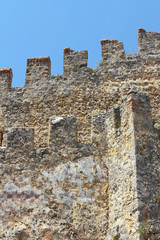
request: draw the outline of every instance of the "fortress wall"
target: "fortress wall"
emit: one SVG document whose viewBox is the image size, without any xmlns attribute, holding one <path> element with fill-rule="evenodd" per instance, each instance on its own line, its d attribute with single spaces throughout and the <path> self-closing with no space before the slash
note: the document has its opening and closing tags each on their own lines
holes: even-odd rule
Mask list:
<svg viewBox="0 0 160 240">
<path fill-rule="evenodd" d="M 64 76 L 50 76 L 50 61 L 49 57 L 33 58 L 27 60 L 26 81 L 25 87 L 17 88 L 11 88 L 7 87 L 7 92 L 2 90 L 0 115 L 1 131 L 5 134 L 7 127 L 35 127 L 35 144 L 38 148 L 47 146 L 49 119 L 52 115 L 72 114 L 77 118 L 78 128 L 78 137 L 81 142 L 91 142 L 91 116 L 102 111 L 106 112 L 110 108 L 117 103 L 121 101 L 121 92 L 125 83 L 129 83 L 134 80 L 135 85 L 148 92 L 151 102 L 153 119 L 156 121 L 160 118 L 159 105 L 160 107 L 160 94 L 159 89 L 160 85 L 159 60 L 157 53 L 153 50 L 149 58 L 146 51 L 146 55 L 141 53 L 141 49 L 138 54 L 134 54 L 124 55 L 123 44 L 115 40 L 101 40 L 103 62 L 95 69 L 87 68 L 88 55 L 87 51 L 74 51 L 68 48 L 64 49 Z M 155 34 L 144 32 L 149 36 L 147 41 L 151 41 L 154 45 L 158 47 L 158 37 L 155 37 Z M 142 29 L 138 34 L 138 39 L 143 34 Z M 146 41 L 144 37 L 141 45 L 146 45 Z"/>
<path fill-rule="evenodd" d="M 91 124 L 91 118 L 92 114 L 97 113 L 101 110 L 105 112 L 108 106 L 113 102 L 117 101 L 117 98 L 111 98 L 114 97 L 110 93 L 106 95 L 104 90 L 98 87 L 96 82 L 91 81 L 89 78 L 89 73 L 84 73 L 87 79 L 86 81 L 69 83 L 71 81 L 66 80 L 62 77 L 49 79 L 45 82 L 41 81 L 38 86 L 33 84 L 32 87 L 24 88 L 19 90 L 15 90 L 5 95 L 2 101 L 2 125 L 4 129 L 12 126 L 19 127 L 35 127 L 35 144 L 40 147 L 44 147 L 47 143 L 48 135 L 49 118 L 53 115 L 73 114 L 78 120 L 78 137 L 81 142 L 91 142 L 90 128 Z M 20 109 L 20 111 L 16 110 Z M 116 95 L 117 93 L 113 94 Z"/>
<path fill-rule="evenodd" d="M 107 228 L 107 222 L 108 204 L 107 200 L 108 178 L 107 169 L 101 155 L 98 158 L 98 154 L 94 155 L 91 145 L 87 145 L 77 142 L 77 125 L 74 117 L 70 115 L 68 116 L 63 115 L 58 117 L 54 116 L 50 119 L 49 130 L 49 142 L 47 148 L 37 149 L 33 149 L 33 142 L 34 134 L 33 129 L 27 128 L 12 128 L 8 130 L 7 137 L 7 144 L 6 148 L 0 147 L 0 168 L 1 176 L 0 195 L 1 199 L 0 222 L 0 238 L 5 239 L 26 239 L 41 239 L 49 237 L 52 239 L 79 239 L 83 238 L 88 239 L 105 239 Z M 93 129 L 97 130 L 95 124 Z"/>
<path fill-rule="evenodd" d="M 0 98 L 1 102 L 0 111 L 0 169 L 2 177 L 0 195 L 3 200 L 1 204 L 0 221 L 1 239 L 24 239 L 28 237 L 35 239 L 103 239 L 107 240 L 120 233 L 122 239 L 133 239 L 137 236 L 144 240 L 143 236 L 135 235 L 134 231 L 147 219 L 151 218 L 155 224 L 152 233 L 154 240 L 159 222 L 155 223 L 156 216 L 152 215 L 150 209 L 154 209 L 158 214 L 156 202 L 151 203 L 151 197 L 157 199 L 157 189 L 154 185 L 158 186 L 159 182 L 157 178 L 159 171 L 159 157 L 158 152 L 155 148 L 159 143 L 153 131 L 159 132 L 158 127 L 160 116 L 160 87 L 159 52 L 154 50 L 155 45 L 158 49 L 159 35 L 139 30 L 138 36 L 140 49 L 138 54 L 124 54 L 123 44 L 117 41 L 101 40 L 103 61 L 95 69 L 87 68 L 88 51 L 74 51 L 68 48 L 64 49 L 64 75 L 50 76 L 50 57 L 27 59 L 27 65 L 25 86 L 17 88 L 11 88 L 11 70 L 3 69 L 0 73 L 0 85 L 2 85 Z M 133 86 L 148 92 L 151 104 L 151 110 L 147 98 L 136 97 L 132 94 L 126 99 L 125 95 L 131 90 Z M 151 194 L 146 202 L 145 193 L 142 188 L 140 175 L 146 183 L 146 191 Z M 139 150 L 137 146 L 144 147 L 141 158 L 146 155 L 146 159 L 139 159 Z M 148 170 L 152 180 L 149 184 L 145 174 Z M 147 171 L 142 172 L 141 165 L 137 165 L 142 161 L 143 168 L 146 164 Z M 143 121 L 150 131 L 143 132 Z M 132 102 L 136 102 L 136 111 L 135 111 Z M 151 43 L 151 52 L 147 47 Z M 157 174 L 154 169 L 156 163 Z M 144 214 L 148 210 L 148 217 Z M 141 195 L 137 186 L 140 186 Z M 155 130 L 150 126 L 155 125 Z M 145 37 L 141 36 L 145 33 Z"/>
</svg>

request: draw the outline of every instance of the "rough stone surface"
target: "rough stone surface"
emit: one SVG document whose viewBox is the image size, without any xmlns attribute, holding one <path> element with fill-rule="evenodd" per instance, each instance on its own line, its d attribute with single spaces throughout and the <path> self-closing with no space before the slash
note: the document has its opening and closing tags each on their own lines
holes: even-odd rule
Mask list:
<svg viewBox="0 0 160 240">
<path fill-rule="evenodd" d="M 11 88 L 12 70 L 8 68 L 0 70 L 0 146 L 0 239 L 9 240 L 61 240 L 81 239 L 96 240 L 156 240 L 160 239 L 160 101 L 160 34 L 138 29 L 139 53 L 125 55 L 123 44 L 115 40 L 101 40 L 103 61 L 95 69 L 87 68 L 88 51 L 74 51 L 69 48 L 64 49 L 64 75 L 51 76 L 51 63 L 49 57 L 43 57 L 28 59 L 27 64 L 25 86 L 15 88 Z"/>
</svg>

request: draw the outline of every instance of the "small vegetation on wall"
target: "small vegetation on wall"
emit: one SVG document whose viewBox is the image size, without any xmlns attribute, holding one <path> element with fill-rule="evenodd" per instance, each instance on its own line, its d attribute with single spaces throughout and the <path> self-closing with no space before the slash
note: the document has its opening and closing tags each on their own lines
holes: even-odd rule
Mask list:
<svg viewBox="0 0 160 240">
<path fill-rule="evenodd" d="M 158 195 L 153 199 L 157 202 L 160 203 L 160 194 Z"/>
<path fill-rule="evenodd" d="M 148 239 L 149 233 L 150 235 L 151 224 L 151 220 L 149 219 L 145 221 L 144 221 L 140 224 L 138 230 L 137 228 L 136 233 L 138 233 L 143 236 L 144 236 L 144 238 Z"/>
<path fill-rule="evenodd" d="M 103 59 L 99 59 L 98 63 L 97 61 L 96 63 L 98 67 L 103 65 L 104 62 Z"/>
</svg>

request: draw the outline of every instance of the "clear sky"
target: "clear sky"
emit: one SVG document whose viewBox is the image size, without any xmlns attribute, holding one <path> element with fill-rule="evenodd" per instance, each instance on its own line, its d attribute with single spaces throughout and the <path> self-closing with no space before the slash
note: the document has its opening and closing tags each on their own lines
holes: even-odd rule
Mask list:
<svg viewBox="0 0 160 240">
<path fill-rule="evenodd" d="M 123 42 L 126 53 L 134 53 L 138 52 L 137 33 L 137 28 L 143 28 L 147 31 L 151 31 L 160 32 L 160 0 L 0 0 L 0 28 L 1 32 L 0 43 L 0 68 L 7 67 L 11 67 L 13 71 L 13 86 L 20 86 L 24 85 L 27 58 L 43 56 L 50 56 L 52 64 L 52 75 L 63 74 L 63 48 L 68 47 L 75 50 L 88 50 L 89 56 L 88 67 L 96 67 L 96 63 L 101 59 L 101 52 L 100 39 L 116 39 Z"/>
</svg>

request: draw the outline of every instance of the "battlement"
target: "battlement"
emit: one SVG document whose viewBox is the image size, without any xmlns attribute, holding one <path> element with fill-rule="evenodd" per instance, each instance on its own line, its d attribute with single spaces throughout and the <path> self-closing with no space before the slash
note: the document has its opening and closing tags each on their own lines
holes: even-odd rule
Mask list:
<svg viewBox="0 0 160 240">
<path fill-rule="evenodd" d="M 62 162 L 74 158 L 78 156 L 91 154 L 90 147 L 86 146 L 83 144 L 78 143 L 77 136 L 77 123 L 76 118 L 71 115 L 63 115 L 61 116 L 51 116 L 50 120 L 48 132 L 48 144 L 46 148 L 45 148 L 48 154 L 49 159 L 56 156 L 56 161 Z M 34 145 L 34 141 L 35 133 L 34 128 L 22 127 L 14 128 L 8 128 L 6 135 L 6 147 L 0 147 L 0 153 L 4 153 L 2 155 L 0 154 L 1 159 L 0 162 L 8 161 L 11 165 L 18 160 L 24 163 L 25 161 L 28 165 L 28 161 L 38 161 L 36 160 L 42 161 L 44 155 L 40 156 L 39 152 L 44 152 L 44 148 L 42 149 L 36 149 Z M 83 148 L 86 148 L 86 154 L 83 149 Z"/>
<path fill-rule="evenodd" d="M 147 55 L 152 55 L 158 56 L 156 55 L 160 54 L 160 33 L 152 32 L 147 32 L 143 29 L 139 28 L 141 29 L 138 29 L 138 38 L 139 50 L 139 54 L 143 57 Z"/>
<path fill-rule="evenodd" d="M 123 44 L 122 42 L 118 42 L 118 40 L 101 40 L 102 57 L 103 58 L 104 64 L 111 64 L 117 61 L 124 60 L 125 60 L 125 53 L 124 49 Z"/>
<path fill-rule="evenodd" d="M 160 162 L 160 68 L 159 33 L 153 33 L 138 29 L 139 53 L 125 55 L 123 44 L 117 40 L 101 40 L 102 60 L 96 68 L 88 68 L 88 51 L 75 51 L 68 48 L 64 48 L 63 63 L 63 75 L 51 76 L 51 57 L 28 58 L 27 63 L 25 86 L 15 88 L 11 88 L 12 76 L 12 70 L 8 68 L 0 69 L 0 160 L 0 239 L 7 240 L 46 239 L 44 240 L 63 239 L 67 240 L 76 239 L 110 240 L 118 238 L 122 240 L 140 240 L 149 239 L 156 240 L 160 238 L 160 210 L 159 206 Z M 142 228 L 148 230 L 144 232 L 136 231 Z"/>
<path fill-rule="evenodd" d="M 5 91 L 7 91 L 11 88 L 12 80 L 13 75 L 12 70 L 11 68 L 0 68 L 0 87 L 2 92 Z"/>
<path fill-rule="evenodd" d="M 42 78 L 46 78 L 50 76 L 51 72 L 51 62 L 50 57 L 39 57 L 37 58 L 33 58 L 27 59 L 27 65 L 26 74 L 25 83 L 26 85 L 32 82 L 32 81 L 35 82 L 40 79 Z"/>
<path fill-rule="evenodd" d="M 70 73 L 76 71 L 76 73 L 78 69 L 85 68 L 87 67 L 88 59 L 88 51 L 76 51 L 70 49 L 70 48 L 66 48 L 64 49 L 63 62 L 63 73 L 65 77 L 68 77 Z"/>
<path fill-rule="evenodd" d="M 160 33 L 152 32 L 148 32 L 141 28 L 138 28 L 138 40 L 139 50 L 138 54 L 131 54 L 125 55 L 123 43 L 116 40 L 109 40 L 105 39 L 101 40 L 101 44 L 102 60 L 100 66 L 104 66 L 109 69 L 107 70 L 113 73 L 112 65 L 117 63 L 117 66 L 123 64 L 125 72 L 132 71 L 131 61 L 134 62 L 135 68 L 140 66 L 138 64 L 144 65 L 142 64 L 148 60 L 146 59 L 151 59 L 155 61 L 159 61 L 160 55 Z M 27 59 L 26 75 L 25 80 L 25 87 L 29 86 L 29 85 L 33 84 L 42 79 L 48 79 L 51 75 L 51 62 L 50 57 L 38 57 L 32 58 Z M 79 51 L 75 51 L 69 48 L 65 48 L 63 55 L 63 75 L 68 78 L 71 74 L 78 73 L 82 70 L 87 69 L 88 59 L 88 50 Z M 12 69 L 8 68 L 3 68 L 5 69 L 0 69 L 0 84 L 2 92 L 7 91 L 11 88 L 12 80 Z M 115 72 L 118 78 L 119 72 Z"/>
</svg>

